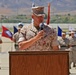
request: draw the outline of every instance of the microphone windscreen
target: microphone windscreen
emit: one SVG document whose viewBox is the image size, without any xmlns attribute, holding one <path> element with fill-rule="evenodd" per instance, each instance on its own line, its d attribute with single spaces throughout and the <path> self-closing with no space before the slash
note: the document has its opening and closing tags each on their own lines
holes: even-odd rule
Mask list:
<svg viewBox="0 0 76 75">
<path fill-rule="evenodd" d="M 44 28 L 44 23 L 40 23 L 39 28 L 40 26 L 40 30 L 43 30 Z"/>
</svg>

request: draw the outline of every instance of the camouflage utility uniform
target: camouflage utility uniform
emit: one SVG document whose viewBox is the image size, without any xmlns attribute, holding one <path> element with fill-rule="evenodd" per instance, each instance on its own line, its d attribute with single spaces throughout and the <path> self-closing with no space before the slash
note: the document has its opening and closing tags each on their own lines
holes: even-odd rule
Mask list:
<svg viewBox="0 0 76 75">
<path fill-rule="evenodd" d="M 72 58 L 72 52 L 69 47 L 69 42 L 70 42 L 68 38 L 65 37 L 64 40 L 61 36 L 58 40 L 60 48 L 60 50 L 68 50 L 69 52 L 69 68 L 71 68 Z"/>
<path fill-rule="evenodd" d="M 76 37 L 75 36 L 73 37 L 70 36 L 69 38 L 70 42 L 69 45 L 71 45 L 71 47 L 73 54 L 73 62 L 76 63 Z"/>
<path fill-rule="evenodd" d="M 68 38 L 64 38 L 64 40 L 62 37 L 58 39 L 59 44 L 60 46 L 60 50 L 63 50 L 68 49 L 69 43 L 69 39 Z"/>
<path fill-rule="evenodd" d="M 15 38 L 15 42 L 14 46 L 16 50 L 19 50 L 18 42 L 19 38 L 19 34 L 21 33 L 17 32 L 13 35 L 14 40 Z"/>
<path fill-rule="evenodd" d="M 43 29 L 45 32 L 44 37 L 39 40 L 33 44 L 33 45 L 26 49 L 27 50 L 36 51 L 40 50 L 41 51 L 47 51 L 48 49 L 48 51 L 52 49 L 52 47 L 50 46 L 55 45 L 55 46 L 58 45 L 57 39 L 57 35 L 56 31 L 52 28 L 48 27 L 50 26 L 44 25 L 44 29 Z M 32 25 L 30 25 L 30 27 L 29 25 L 27 29 L 25 26 L 21 29 L 21 32 L 19 38 L 19 43 L 21 41 L 28 40 L 32 38 L 37 35 L 37 34 L 39 31 L 39 29 L 37 29 Z"/>
</svg>

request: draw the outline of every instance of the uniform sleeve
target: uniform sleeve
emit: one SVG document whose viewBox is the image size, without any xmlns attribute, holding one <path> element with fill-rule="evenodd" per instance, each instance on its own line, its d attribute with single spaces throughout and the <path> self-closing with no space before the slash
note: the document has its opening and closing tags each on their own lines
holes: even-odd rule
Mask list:
<svg viewBox="0 0 76 75">
<path fill-rule="evenodd" d="M 20 32 L 19 37 L 18 43 L 22 41 L 26 40 L 26 27 L 23 27 Z"/>
<path fill-rule="evenodd" d="M 17 38 L 16 37 L 16 33 L 14 34 L 13 35 L 13 39 Z"/>
<path fill-rule="evenodd" d="M 57 34 L 55 30 L 53 33 L 53 35 L 52 46 L 58 46 L 59 44 Z"/>
<path fill-rule="evenodd" d="M 69 45 L 73 45 L 73 42 L 71 38 L 69 38 Z"/>
</svg>

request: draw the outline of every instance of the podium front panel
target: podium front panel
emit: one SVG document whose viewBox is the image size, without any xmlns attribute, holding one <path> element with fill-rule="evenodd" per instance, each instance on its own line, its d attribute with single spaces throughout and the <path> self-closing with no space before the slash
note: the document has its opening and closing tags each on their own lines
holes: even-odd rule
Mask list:
<svg viewBox="0 0 76 75">
<path fill-rule="evenodd" d="M 9 52 L 9 74 L 12 75 L 69 75 L 69 52 L 67 51 L 15 51 L 13 52 Z"/>
</svg>

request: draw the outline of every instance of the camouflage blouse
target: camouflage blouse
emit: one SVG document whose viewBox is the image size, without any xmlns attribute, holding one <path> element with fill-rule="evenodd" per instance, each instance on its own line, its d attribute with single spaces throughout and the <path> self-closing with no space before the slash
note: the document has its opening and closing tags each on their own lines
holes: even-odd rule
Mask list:
<svg viewBox="0 0 76 75">
<path fill-rule="evenodd" d="M 55 30 L 47 25 L 44 25 L 44 29 L 43 29 L 45 32 L 44 37 L 34 43 L 33 45 L 26 49 L 26 50 L 35 51 L 40 51 L 38 50 L 43 51 L 47 51 L 52 50 L 52 46 L 57 46 L 58 44 L 57 38 L 57 34 Z M 30 39 L 37 35 L 37 33 L 40 31 L 38 30 L 32 25 L 28 26 L 29 27 L 24 26 L 21 30 L 21 32 L 19 36 L 19 43 L 21 41 L 25 41 Z"/>
</svg>

